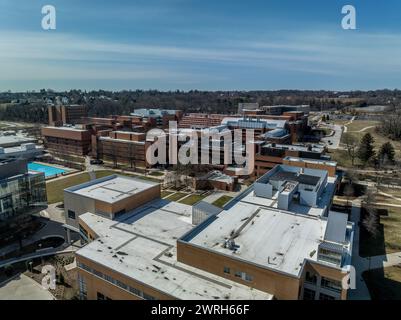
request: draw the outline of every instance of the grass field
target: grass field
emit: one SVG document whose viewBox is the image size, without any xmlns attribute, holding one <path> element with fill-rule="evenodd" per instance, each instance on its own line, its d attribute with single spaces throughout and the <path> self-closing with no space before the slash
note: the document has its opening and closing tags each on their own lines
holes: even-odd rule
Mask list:
<svg viewBox="0 0 401 320">
<path fill-rule="evenodd" d="M 368 127 L 375 126 L 377 126 L 381 123 L 377 121 L 356 120 L 349 124 L 345 126 L 347 127 L 349 132 L 359 131 L 364 129 Z"/>
<path fill-rule="evenodd" d="M 229 201 L 233 199 L 233 197 L 227 196 L 223 196 L 221 197 L 215 201 L 214 200 L 213 205 L 214 205 L 218 207 L 223 208 L 225 204 L 229 202 Z"/>
<path fill-rule="evenodd" d="M 390 268 L 373 270 L 364 272 L 363 276 L 370 292 L 372 300 L 401 300 L 401 266 L 388 267 Z"/>
<path fill-rule="evenodd" d="M 188 205 L 193 205 L 200 201 L 204 199 L 206 197 L 199 195 L 192 195 L 178 202 Z"/>
<path fill-rule="evenodd" d="M 380 123 L 376 121 L 366 121 L 356 120 L 351 125 L 347 125 L 348 133 L 354 137 L 359 140 L 367 133 L 371 133 L 375 141 L 374 145 L 377 152 L 381 146 L 383 144 L 389 141 L 391 142 L 396 150 L 396 154 L 401 157 L 401 141 L 391 141 L 386 137 L 376 132 L 375 126 L 379 125 Z M 373 127 L 361 132 L 356 132 L 368 127 Z M 341 141 L 343 143 L 344 136 L 343 134 Z"/>
</svg>

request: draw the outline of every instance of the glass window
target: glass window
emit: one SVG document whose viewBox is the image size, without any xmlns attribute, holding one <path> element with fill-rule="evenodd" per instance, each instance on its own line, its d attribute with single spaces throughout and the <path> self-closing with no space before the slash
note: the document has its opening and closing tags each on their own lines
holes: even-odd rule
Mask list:
<svg viewBox="0 0 401 320">
<path fill-rule="evenodd" d="M 75 220 L 76 216 L 74 211 L 70 210 L 68 210 L 68 218 L 73 219 Z"/>
<path fill-rule="evenodd" d="M 114 283 L 115 282 L 113 278 L 112 277 L 108 275 L 104 275 L 104 279 L 109 282 L 112 283 Z"/>
<path fill-rule="evenodd" d="M 154 297 L 145 293 L 143 293 L 143 298 L 146 300 L 156 300 Z"/>
<path fill-rule="evenodd" d="M 230 268 L 228 267 L 224 267 L 224 273 L 229 274 L 230 274 Z"/>
<path fill-rule="evenodd" d="M 87 298 L 87 290 L 86 283 L 83 277 L 79 275 L 78 274 L 79 290 L 80 299 L 82 300 L 86 300 Z"/>
<path fill-rule="evenodd" d="M 322 287 L 339 292 L 343 291 L 342 290 L 342 285 L 340 281 L 328 279 L 329 278 L 322 277 L 321 284 Z"/>
<path fill-rule="evenodd" d="M 305 281 L 312 284 L 316 284 L 317 282 L 317 276 L 315 274 L 311 274 L 308 270 L 308 272 L 306 272 Z"/>
<path fill-rule="evenodd" d="M 134 294 L 140 297 L 144 296 L 143 295 L 142 291 L 139 290 L 133 287 L 129 286 L 129 291 Z"/>
<path fill-rule="evenodd" d="M 128 290 L 128 286 L 120 281 L 118 280 L 116 280 L 116 285 L 126 290 Z"/>
<path fill-rule="evenodd" d="M 319 299 L 320 300 L 335 300 L 335 298 L 329 295 L 328 295 L 321 293 L 320 292 Z"/>
<path fill-rule="evenodd" d="M 103 278 L 103 274 L 100 272 L 96 270 L 93 270 L 93 273 L 97 276 L 101 278 Z"/>
<path fill-rule="evenodd" d="M 304 292 L 303 299 L 306 300 L 315 300 L 315 291 L 307 288 L 304 288 Z"/>
<path fill-rule="evenodd" d="M 253 276 L 250 275 L 245 273 L 245 280 L 249 282 L 253 281 Z"/>
</svg>

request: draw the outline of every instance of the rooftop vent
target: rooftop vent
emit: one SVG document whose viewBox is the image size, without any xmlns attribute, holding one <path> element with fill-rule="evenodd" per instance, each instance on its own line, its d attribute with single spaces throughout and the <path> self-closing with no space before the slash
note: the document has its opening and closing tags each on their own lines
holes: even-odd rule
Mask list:
<svg viewBox="0 0 401 320">
<path fill-rule="evenodd" d="M 227 240 L 226 240 L 224 244 L 224 248 L 226 248 L 232 250 L 236 250 L 237 248 L 237 247 L 234 240 L 230 239 L 229 239 Z"/>
</svg>

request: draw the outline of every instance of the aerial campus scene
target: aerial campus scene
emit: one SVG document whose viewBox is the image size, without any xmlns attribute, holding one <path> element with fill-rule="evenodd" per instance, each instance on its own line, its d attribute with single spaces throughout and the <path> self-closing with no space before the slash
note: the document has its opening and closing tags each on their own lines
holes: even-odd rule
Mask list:
<svg viewBox="0 0 401 320">
<path fill-rule="evenodd" d="M 75 1 L 0 1 L 0 300 L 177 300 L 232 301 L 277 300 L 401 300 L 401 41 L 401 2 L 393 0 L 378 5 L 375 1 L 220 1 Z M 154 314 L 164 314 L 159 308 Z"/>
</svg>

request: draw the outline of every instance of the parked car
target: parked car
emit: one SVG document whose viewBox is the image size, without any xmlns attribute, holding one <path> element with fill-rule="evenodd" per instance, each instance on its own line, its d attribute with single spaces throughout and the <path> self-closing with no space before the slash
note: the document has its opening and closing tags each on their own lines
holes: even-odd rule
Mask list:
<svg viewBox="0 0 401 320">
<path fill-rule="evenodd" d="M 93 165 L 100 165 L 104 163 L 102 160 L 98 159 L 92 159 L 94 160 L 90 160 L 90 164 Z"/>
</svg>

